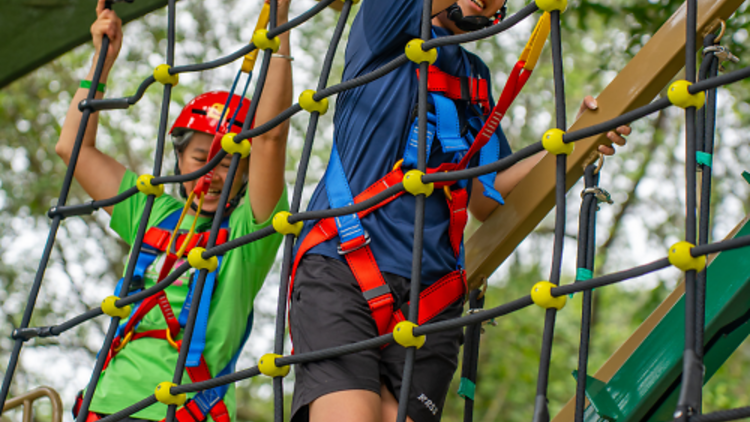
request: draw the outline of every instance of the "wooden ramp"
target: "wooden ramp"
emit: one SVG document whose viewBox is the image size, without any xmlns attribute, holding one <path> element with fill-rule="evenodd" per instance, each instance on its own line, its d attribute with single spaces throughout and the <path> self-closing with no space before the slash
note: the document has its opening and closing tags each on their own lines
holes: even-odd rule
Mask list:
<svg viewBox="0 0 750 422">
<path fill-rule="evenodd" d="M 684 283 L 680 284 L 593 376 L 587 387 L 587 396 L 591 398 L 594 406 L 588 406 L 585 415 L 585 421 L 670 421 L 676 405 L 682 371 L 682 356 L 684 344 Z M 709 257 L 706 303 L 705 356 L 704 361 L 706 368 L 704 383 L 708 380 L 750 333 L 750 255 L 745 248 L 718 253 Z M 556 416 L 552 422 L 572 422 L 574 418 L 575 398 L 572 398 Z M 750 225 L 747 216 L 727 238 L 750 235 Z"/>
</svg>

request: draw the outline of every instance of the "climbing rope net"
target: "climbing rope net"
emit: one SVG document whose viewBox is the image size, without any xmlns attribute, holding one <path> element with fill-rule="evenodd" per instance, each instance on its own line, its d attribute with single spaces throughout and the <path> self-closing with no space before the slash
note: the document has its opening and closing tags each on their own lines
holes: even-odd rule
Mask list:
<svg viewBox="0 0 750 422">
<path fill-rule="evenodd" d="M 166 289 L 192 266 L 200 268 L 172 384 L 134 404 L 102 419 L 107 422 L 120 420 L 159 401 L 168 404 L 167 422 L 173 422 L 180 396 L 240 381 L 263 373 L 273 377 L 276 422 L 283 420 L 283 376 L 290 366 L 380 347 L 394 341 L 407 347 L 398 419 L 404 422 L 414 362 L 417 352 L 414 339 L 448 329 L 467 327 L 462 381 L 473 385 L 476 379 L 476 360 L 481 323 L 536 304 L 546 309 L 535 402 L 534 422 L 548 421 L 547 388 L 556 313 L 564 306 L 566 295 L 583 291 L 583 311 L 576 404 L 576 421 L 583 420 L 592 290 L 672 266 L 685 271 L 685 341 L 681 392 L 674 419 L 700 422 L 732 420 L 750 416 L 750 406 L 700 415 L 703 374 L 702 358 L 704 315 L 701 300 L 706 294 L 706 255 L 750 245 L 750 235 L 708 244 L 708 212 L 703 212 L 697 222 L 696 174 L 699 164 L 702 168 L 701 210 L 708 210 L 717 87 L 750 77 L 750 67 L 718 76 L 719 60 L 714 50 L 705 54 L 700 70 L 700 80 L 696 82 L 696 48 L 697 0 L 687 0 L 685 80 L 670 85 L 668 96 L 594 126 L 566 133 L 565 103 L 560 18 L 567 5 L 565 0 L 536 0 L 502 22 L 476 32 L 431 39 L 431 0 L 425 0 L 422 16 L 420 54 L 403 54 L 373 72 L 336 85 L 326 86 L 333 60 L 354 0 L 345 0 L 315 91 L 263 125 L 250 129 L 246 127 L 233 138 L 237 144 L 267 132 L 304 109 L 311 113 L 289 213 L 280 216 L 274 225 L 217 245 L 217 237 L 231 185 L 242 155 L 240 148 L 224 148 L 200 170 L 186 175 L 161 176 L 168 112 L 172 89 L 180 73 L 198 72 L 227 65 L 255 51 L 264 50 L 259 76 L 245 122 L 252 122 L 269 67 L 275 37 L 303 23 L 338 0 L 325 0 L 282 26 L 275 26 L 276 1 L 270 1 L 269 31 L 257 31 L 250 44 L 222 58 L 207 63 L 174 66 L 176 0 L 168 0 L 168 38 L 166 62 L 144 81 L 132 97 L 94 100 L 105 56 L 100 56 L 88 96 L 79 106 L 83 113 L 80 128 L 86 128 L 92 112 L 127 108 L 137 103 L 152 84 L 162 82 L 164 92 L 153 174 L 113 198 L 74 205 L 66 204 L 85 129 L 78 134 L 57 205 L 50 210 L 51 228 L 20 325 L 13 333 L 14 345 L 0 394 L 0 410 L 5 402 L 23 344 L 36 337 L 56 336 L 105 313 L 112 318 L 101 350 L 110 350 L 121 318 L 128 316 L 122 310 Z M 480 310 L 484 299 L 479 289 L 470 293 L 471 312 L 461 318 L 415 326 L 405 341 L 390 333 L 364 341 L 319 351 L 283 356 L 286 298 L 296 235 L 290 228 L 298 223 L 360 212 L 405 190 L 401 182 L 362 202 L 342 208 L 322 211 L 299 212 L 301 196 L 317 124 L 326 98 L 377 79 L 412 60 L 420 64 L 418 107 L 419 151 L 417 169 L 426 173 L 427 80 L 430 51 L 442 46 L 472 42 L 504 32 L 541 9 L 549 14 L 555 94 L 556 127 L 545 133 L 542 141 L 525 147 L 511 155 L 493 163 L 469 169 L 421 175 L 421 185 L 475 178 L 484 174 L 501 171 L 524 159 L 544 150 L 556 155 L 556 215 L 553 260 L 549 281 L 537 283 L 530 294 L 491 309 Z M 60 223 L 67 217 L 88 214 L 143 192 L 148 198 L 129 260 L 121 292 L 128 292 L 154 202 L 165 184 L 178 184 L 205 176 L 228 155 L 231 150 L 232 160 L 206 248 L 198 261 L 212 259 L 234 249 L 278 232 L 286 234 L 278 299 L 274 352 L 261 358 L 259 365 L 205 381 L 181 384 L 201 297 L 209 269 L 193 260 L 182 264 L 157 285 L 125 297 L 105 300 L 103 305 L 55 326 L 29 327 L 30 321 Z M 575 142 L 611 130 L 673 105 L 686 109 L 686 217 L 685 240 L 672 246 L 666 257 L 638 267 L 592 278 L 594 215 L 603 192 L 597 188 L 598 175 L 594 165 L 587 166 L 579 229 L 578 271 L 575 283 L 560 285 L 566 206 L 566 162 Z M 425 205 L 425 194 L 416 194 L 415 235 L 411 291 L 408 321 L 417 322 Z M 108 353 L 99 353 L 76 422 L 85 422 Z M 473 395 L 467 394 L 465 420 L 471 420 Z M 106 51 L 110 41 L 104 36 L 102 51 Z"/>
</svg>

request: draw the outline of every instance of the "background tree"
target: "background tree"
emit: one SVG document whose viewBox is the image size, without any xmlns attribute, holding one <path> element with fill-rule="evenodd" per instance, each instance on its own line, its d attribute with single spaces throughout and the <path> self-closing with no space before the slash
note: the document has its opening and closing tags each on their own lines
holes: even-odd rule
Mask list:
<svg viewBox="0 0 750 422">
<path fill-rule="evenodd" d="M 85 44 L 0 91 L 0 302 L 0 357 L 7 363 L 12 328 L 19 322 L 49 224 L 45 213 L 56 200 L 65 168 L 53 151 L 70 98 L 89 65 L 93 47 Z M 634 123 L 628 145 L 604 165 L 601 186 L 613 193 L 614 206 L 603 205 L 599 216 L 596 274 L 630 267 L 664 255 L 663 251 L 684 234 L 684 120 L 680 111 L 671 109 Z M 571 1 L 563 20 L 563 32 L 568 116 L 574 116 L 583 95 L 599 93 L 682 3 L 675 0 Z M 127 248 L 108 227 L 108 217 L 101 212 L 92 216 L 68 218 L 62 226 L 32 324 L 49 326 L 97 305 L 121 276 Z M 501 318 L 483 334 L 475 421 L 525 421 L 531 418 L 543 319 L 535 308 Z M 744 130 L 750 124 L 749 83 L 744 81 L 720 90 L 714 192 L 712 202 L 713 239 L 722 238 L 748 211 L 750 190 L 738 174 L 749 167 L 750 148 Z M 261 2 L 230 0 L 182 0 L 178 5 L 176 64 L 203 62 L 229 53 L 249 41 Z M 87 380 L 107 322 L 101 318 L 60 337 L 27 342 L 12 390 L 14 394 L 44 383 L 58 389 L 68 405 Z M 595 371 L 677 284 L 679 272 L 665 271 L 620 285 L 596 290 L 590 370 Z M 138 173 L 150 171 L 162 91 L 152 87 L 142 101 L 128 110 L 102 113 L 99 146 Z M 163 58 L 166 42 L 166 15 L 163 9 L 126 26 L 123 52 L 108 84 L 108 97 L 128 96 Z M 531 285 L 549 273 L 553 219 L 548 217 L 491 278 L 487 306 L 495 306 L 524 295 Z M 550 54 L 545 51 L 534 75 L 502 123 L 514 149 L 536 142 L 554 118 Z M 558 319 L 551 372 L 550 409 L 553 415 L 574 393 L 575 381 L 570 373 L 576 367 L 581 297 L 577 295 Z M 292 35 L 296 93 L 315 85 L 338 14 L 328 10 L 295 31 Z M 711 381 L 705 392 L 706 411 L 750 404 L 748 382 L 736 376 L 750 367 L 750 350 L 745 343 Z M 531 20 L 495 38 L 467 46 L 485 60 L 493 72 L 496 97 L 533 27 Z M 253 334 L 238 367 L 251 367 L 260 355 L 270 350 L 279 274 L 279 262 L 256 300 L 256 320 Z M 228 89 L 239 66 L 238 62 L 220 69 L 181 76 L 169 114 L 173 120 L 186 100 L 209 89 Z M 239 420 L 272 421 L 271 387 L 266 379 L 258 378 L 238 383 Z M 322 118 L 306 183 L 305 204 L 324 171 L 333 138 L 331 112 Z M 573 281 L 580 184 L 569 195 L 564 282 Z M 747 5 L 743 5 L 729 23 L 724 44 L 741 58 L 747 47 Z M 289 142 L 287 182 L 293 184 L 307 124 L 306 114 L 294 117 Z M 444 421 L 460 421 L 463 404 L 455 395 L 457 384 L 450 394 Z M 342 43 L 330 83 L 337 83 L 344 63 Z M 89 200 L 76 183 L 68 203 L 79 203 Z M 314 5 L 311 0 L 299 0 L 293 4 L 293 16 Z M 164 168 L 173 169 L 173 156 L 168 152 Z M 522 6 L 520 2 L 510 1 L 511 13 Z"/>
</svg>

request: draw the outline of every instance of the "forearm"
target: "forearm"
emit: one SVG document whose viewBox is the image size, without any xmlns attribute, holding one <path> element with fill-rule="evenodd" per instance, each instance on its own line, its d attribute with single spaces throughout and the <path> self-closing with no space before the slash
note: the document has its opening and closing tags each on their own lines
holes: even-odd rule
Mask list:
<svg viewBox="0 0 750 422">
<path fill-rule="evenodd" d="M 494 185 L 496 190 L 505 198 L 529 173 L 547 153 L 543 151 L 519 162 L 507 169 L 497 174 Z"/>
<path fill-rule="evenodd" d="M 535 155 L 517 163 L 511 167 L 497 174 L 494 183 L 495 189 L 500 193 L 503 198 L 507 198 L 510 193 L 529 173 L 547 153 L 543 151 Z M 478 180 L 473 180 L 472 194 L 469 206 L 473 216 L 482 222 L 486 220 L 489 216 L 500 204 L 482 194 L 484 188 Z"/>
<path fill-rule="evenodd" d="M 257 221 L 264 221 L 268 219 L 273 211 L 284 189 L 284 180 L 286 145 L 289 128 L 289 123 L 287 119 L 268 132 L 253 139 L 253 143 L 250 158 L 248 191 L 254 216 Z M 271 58 L 267 76 L 262 95 L 259 101 L 255 124 L 256 128 L 269 121 L 291 106 L 293 93 L 292 80 L 292 68 L 290 59 L 276 56 Z M 277 54 L 283 56 L 291 56 L 289 33 L 279 35 L 281 43 Z M 288 14 L 288 4 L 279 0 L 279 10 L 277 24 L 281 25 L 286 22 Z"/>
</svg>

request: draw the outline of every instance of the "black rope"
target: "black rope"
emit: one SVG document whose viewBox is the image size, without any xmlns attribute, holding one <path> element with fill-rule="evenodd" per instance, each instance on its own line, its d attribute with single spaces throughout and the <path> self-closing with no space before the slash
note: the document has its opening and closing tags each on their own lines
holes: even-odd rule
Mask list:
<svg viewBox="0 0 750 422">
<path fill-rule="evenodd" d="M 696 352 L 696 315 L 697 301 L 696 270 L 688 270 L 685 274 L 685 341 L 683 357 L 683 377 L 675 418 L 687 421 L 689 417 L 700 410 L 701 395 L 703 380 L 703 366 Z M 696 116 L 697 111 L 695 107 L 689 107 L 685 109 L 686 129 L 686 163 L 685 167 L 686 181 L 686 214 L 685 241 L 695 245 L 697 236 L 696 229 Z M 688 0 L 687 4 L 685 62 L 685 75 L 688 82 L 694 83 L 696 79 L 696 46 L 697 0 Z"/>
<path fill-rule="evenodd" d="M 698 133 L 696 150 L 705 155 L 709 159 L 708 164 L 702 163 L 699 168 L 701 172 L 701 188 L 698 245 L 703 245 L 709 243 L 712 172 L 711 164 L 714 145 L 716 118 L 716 107 L 717 95 L 716 88 L 706 91 L 706 104 L 699 114 L 700 127 Z M 708 269 L 698 274 L 696 337 L 695 349 L 698 357 L 702 359 L 703 355 L 705 316 L 706 286 Z M 700 70 L 700 80 L 714 78 L 718 75 L 719 61 L 713 51 L 704 55 Z M 713 33 L 704 38 L 704 48 L 712 46 L 716 38 Z"/>
<path fill-rule="evenodd" d="M 118 203 L 138 192 L 132 188 L 112 198 L 69 206 L 65 205 L 84 132 L 92 111 L 127 107 L 139 101 L 154 82 L 153 75 L 146 78 L 132 97 L 101 100 L 94 99 L 105 55 L 99 58 L 88 98 L 79 105 L 83 116 L 57 206 L 48 211 L 53 223 L 20 327 L 12 333 L 15 343 L 3 384 L 0 405 L 4 403 L 23 342 L 32 338 L 58 335 L 103 313 L 100 308 L 92 309 L 56 327 L 28 327 L 29 322 L 60 221 L 66 217 L 91 213 L 97 209 Z M 687 132 L 687 197 L 686 240 L 696 243 L 695 152 L 712 153 L 715 122 L 715 88 L 750 76 L 750 67 L 721 76 L 704 79 L 690 87 L 690 93 L 711 89 L 705 119 L 696 122 L 695 108 L 686 110 Z M 690 412 L 700 409 L 700 387 L 689 374 L 700 368 L 700 360 L 694 359 L 702 344 L 702 317 L 690 322 L 690 315 L 702 310 L 702 296 L 705 285 L 704 272 L 698 280 L 698 292 L 686 295 L 686 330 L 685 383 L 679 406 Z M 635 268 L 551 289 L 554 296 L 584 291 L 584 314 L 582 318 L 581 354 L 579 358 L 579 398 L 585 389 L 586 362 L 591 289 L 636 277 L 669 266 L 665 258 Z M 404 190 L 399 183 L 366 202 L 341 209 L 299 213 L 301 192 L 319 116 L 312 112 L 292 204 L 290 222 L 332 217 L 360 211 Z M 404 55 L 368 74 L 325 89 L 333 57 L 351 7 L 351 1 L 347 1 L 330 45 L 314 99 L 319 100 L 374 80 L 408 62 Z M 424 335 L 448 329 L 469 326 L 477 332 L 482 321 L 507 314 L 531 305 L 530 297 L 526 296 L 495 308 L 453 320 L 419 326 L 414 331 L 414 335 Z M 160 177 L 171 85 L 165 85 L 157 145 L 153 184 L 179 183 L 205 175 L 225 157 L 223 150 L 202 169 L 187 175 Z M 710 191 L 710 168 L 703 167 L 703 192 L 699 244 L 690 251 L 693 257 L 750 245 L 750 236 L 708 244 L 708 198 Z M 546 315 L 534 421 L 549 421 L 546 399 L 549 365 L 556 310 L 548 310 Z M 468 170 L 424 176 L 424 183 L 464 179 L 504 169 L 542 150 L 540 143 L 535 143 L 498 162 Z M 550 281 L 559 284 L 565 211 L 565 177 L 566 157 L 557 157 L 558 175 L 556 193 L 557 206 L 556 235 Z M 249 129 L 267 73 L 270 55 L 266 52 L 253 100 L 238 141 L 266 133 L 302 109 L 297 103 L 260 127 Z M 572 142 L 602 133 L 669 106 L 669 100 L 664 98 L 603 123 L 564 135 L 565 142 Z M 391 333 L 363 342 L 277 359 L 277 365 L 289 365 L 330 358 L 387 344 L 393 340 Z M 579 252 L 579 268 L 593 269 L 594 228 L 596 201 L 587 193 L 582 204 Z M 566 125 L 559 12 L 552 12 L 552 44 L 555 79 L 557 127 L 564 130 Z M 424 219 L 424 195 L 417 195 L 411 299 L 415 305 L 410 307 L 409 320 L 417 321 Z M 426 41 L 425 49 L 477 40 L 505 31 L 538 9 L 533 2 L 501 24 L 476 32 Z M 271 227 L 237 238 L 218 247 L 215 243 L 224 209 L 220 206 L 212 226 L 205 258 L 210 258 L 274 233 Z M 199 391 L 258 375 L 257 366 L 207 381 L 173 387 L 172 394 Z M 695 0 L 688 1 L 686 79 L 695 80 Z M 420 79 L 419 108 L 419 169 L 426 170 L 426 76 Z M 127 291 L 155 197 L 149 195 L 130 258 L 122 291 Z M 184 263 L 157 285 L 117 301 L 117 306 L 132 304 L 164 289 L 191 267 Z M 276 3 L 272 1 L 270 38 L 301 24 L 324 9 L 335 0 L 325 0 L 294 20 L 275 28 Z M 226 65 L 256 48 L 251 44 L 227 56 L 207 63 L 172 68 L 170 74 L 199 71 Z M 192 306 L 175 374 L 175 383 L 180 384 L 198 306 Z M 415 351 L 408 350 L 399 405 L 399 421 L 404 421 Z M 84 421 L 106 354 L 101 352 L 77 420 Z M 174 0 L 169 0 L 167 64 L 174 65 Z M 729 420 L 750 413 L 746 407 L 692 418 L 697 421 Z M 152 396 L 103 419 L 107 422 L 119 420 L 156 402 Z M 285 293 L 294 238 L 287 238 L 280 291 Z M 234 156 L 220 202 L 225 203 L 239 163 L 239 156 Z M 430 37 L 431 1 L 425 0 L 422 22 L 422 38 Z M 112 318 L 102 350 L 109 350 L 120 318 Z M 277 322 L 275 351 L 283 352 L 283 316 Z M 201 270 L 195 288 L 197 301 L 206 278 L 206 270 Z M 275 397 L 281 397 L 282 385 L 279 377 L 274 383 Z M 695 290 L 695 271 L 687 273 L 691 291 Z M 276 398 L 276 420 L 280 421 L 283 417 Z M 714 58 L 709 68 L 714 77 L 718 64 Z M 170 405 L 168 420 L 173 421 L 175 406 Z M 109 41 L 105 36 L 101 51 L 107 51 Z M 475 354 L 477 342 L 464 350 Z M 476 374 L 476 360 L 467 366 Z M 465 416 L 470 418 L 474 408 L 468 407 Z M 421 64 L 422 75 L 426 75 L 426 64 Z"/>
<path fill-rule="evenodd" d="M 594 255 L 596 213 L 598 206 L 598 201 L 593 190 L 598 184 L 599 175 L 596 166 L 592 164 L 586 167 L 584 174 L 584 184 L 586 189 L 582 201 L 579 218 L 578 252 L 577 263 L 578 271 L 584 270 L 593 271 Z M 583 296 L 580 341 L 579 351 L 575 408 L 575 422 L 582 422 L 585 408 L 585 394 L 587 382 L 590 335 L 592 312 L 592 290 L 585 290 Z M 580 279 L 581 274 L 577 274 L 576 281 Z"/>
<path fill-rule="evenodd" d="M 465 329 L 465 342 L 463 348 L 463 359 L 459 393 L 465 399 L 464 408 L 464 422 L 473 422 L 473 417 L 479 356 L 480 338 L 482 331 L 482 322 L 474 324 L 467 325 Z M 484 291 L 478 289 L 471 292 L 469 300 L 470 315 L 471 314 L 481 311 L 484 306 L 485 300 Z"/>
<path fill-rule="evenodd" d="M 422 257 L 424 233 L 424 218 L 426 195 L 418 194 L 415 199 L 414 236 L 412 251 L 412 267 L 410 281 L 409 310 L 407 319 L 418 325 L 419 302 L 421 287 Z M 423 62 L 419 64 L 418 109 L 418 150 L 417 169 L 423 173 L 427 172 L 427 126 L 428 88 L 428 62 Z M 416 347 L 409 347 L 406 351 L 405 363 L 401 381 L 401 386 L 398 404 L 397 422 L 406 422 L 409 398 L 417 349 Z M 421 40 L 427 40 L 431 39 L 432 23 L 432 0 L 424 0 L 421 21 Z"/>
<path fill-rule="evenodd" d="M 545 319 L 537 382 L 533 422 L 548 422 L 550 418 L 548 407 L 547 393 L 551 360 L 552 346 L 557 309 L 550 308 L 545 311 Z M 567 155 L 559 154 L 556 158 L 556 216 L 555 223 L 553 256 L 549 282 L 559 286 L 565 230 L 566 208 L 566 183 Z M 551 44 L 555 93 L 556 128 L 564 131 L 567 127 L 565 107 L 564 78 L 560 21 L 560 11 L 552 11 L 551 16 Z"/>
</svg>

